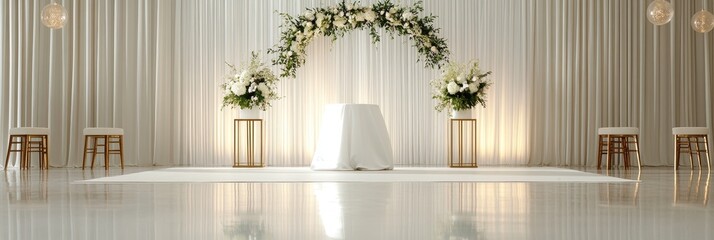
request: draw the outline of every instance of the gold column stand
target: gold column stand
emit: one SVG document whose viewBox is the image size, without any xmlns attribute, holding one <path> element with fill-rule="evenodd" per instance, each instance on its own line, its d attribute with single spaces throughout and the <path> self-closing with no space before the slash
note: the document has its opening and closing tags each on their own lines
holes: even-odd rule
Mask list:
<svg viewBox="0 0 714 240">
<path fill-rule="evenodd" d="M 238 168 L 257 168 L 265 166 L 264 155 L 264 133 L 265 131 L 263 121 L 262 119 L 234 119 L 234 160 L 233 167 Z M 258 132 L 259 138 L 256 140 L 256 132 Z M 255 159 L 257 154 L 260 159 Z M 259 131 L 255 131 L 257 127 L 259 127 Z M 244 141 L 240 141 L 243 137 Z"/>
<path fill-rule="evenodd" d="M 456 168 L 478 168 L 476 153 L 477 145 L 477 138 L 476 119 L 450 119 L 448 133 L 448 153 L 449 167 Z M 468 138 L 465 138 L 464 130 L 465 124 L 471 135 L 470 141 L 471 149 L 471 159 L 464 159 L 465 146 L 464 145 Z M 457 160 L 454 156 L 454 130 L 455 126 L 457 131 L 456 141 L 458 146 L 457 151 Z"/>
</svg>

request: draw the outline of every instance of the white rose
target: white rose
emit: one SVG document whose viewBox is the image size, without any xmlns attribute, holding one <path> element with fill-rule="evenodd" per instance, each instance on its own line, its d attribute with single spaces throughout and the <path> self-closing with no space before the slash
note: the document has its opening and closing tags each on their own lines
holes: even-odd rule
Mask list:
<svg viewBox="0 0 714 240">
<path fill-rule="evenodd" d="M 370 22 L 372 22 L 376 20 L 376 16 L 375 12 L 370 9 L 369 9 L 365 11 L 364 12 L 364 19 Z"/>
<path fill-rule="evenodd" d="M 466 81 L 466 75 L 464 74 L 460 74 L 457 78 L 457 80 L 455 80 L 459 83 L 465 83 Z"/>
<path fill-rule="evenodd" d="M 448 93 L 452 95 L 455 94 L 459 92 L 460 88 L 458 84 L 454 82 L 449 82 L 447 86 L 447 89 Z"/>
<path fill-rule="evenodd" d="M 474 82 L 470 84 L 469 83 L 468 88 L 470 93 L 476 93 L 474 92 L 478 91 L 478 86 L 479 84 L 475 82 Z"/>
<path fill-rule="evenodd" d="M 316 24 L 318 28 L 322 27 L 324 19 L 325 19 L 325 15 L 322 13 L 318 13 L 317 16 L 316 20 Z"/>
<path fill-rule="evenodd" d="M 239 80 L 241 81 L 245 81 L 245 78 L 246 80 L 248 74 L 247 70 L 243 70 L 240 75 Z"/>
<path fill-rule="evenodd" d="M 261 93 L 265 94 L 269 93 L 270 89 L 268 87 L 265 83 L 260 83 L 257 87 L 257 88 Z"/>
<path fill-rule="evenodd" d="M 337 17 L 333 23 L 336 27 L 341 28 L 345 27 L 346 23 L 346 19 L 342 17 Z"/>
<path fill-rule="evenodd" d="M 255 83 L 251 83 L 249 89 L 248 87 L 248 92 L 251 93 L 255 92 L 257 88 L 257 84 Z"/>
<path fill-rule="evenodd" d="M 311 21 L 314 20 L 314 12 L 310 10 L 308 10 L 303 13 L 305 14 L 303 14 L 306 19 Z"/>
<path fill-rule="evenodd" d="M 471 80 L 473 81 L 471 82 L 477 82 L 478 79 L 477 76 L 473 76 Z"/>
<path fill-rule="evenodd" d="M 464 92 L 464 91 L 469 89 L 469 84 L 467 83 L 463 83 L 460 89 L 460 92 Z"/>
<path fill-rule="evenodd" d="M 292 51 L 288 51 L 287 53 L 286 51 L 286 54 L 288 57 L 293 55 L 293 52 Z"/>
<path fill-rule="evenodd" d="M 405 20 L 409 20 L 413 18 L 411 17 L 415 16 L 410 12 L 405 12 L 402 14 L 402 18 Z"/>
<path fill-rule="evenodd" d="M 439 52 L 438 51 L 438 49 L 434 46 L 432 46 L 430 50 L 435 53 Z"/>
<path fill-rule="evenodd" d="M 355 16 L 355 20 L 358 22 L 361 22 L 365 20 L 365 15 L 362 11 L 361 13 L 359 13 Z"/>
<path fill-rule="evenodd" d="M 231 93 L 232 91 L 235 95 L 240 96 L 246 93 L 246 88 L 240 84 L 236 83 L 231 86 Z"/>
<path fill-rule="evenodd" d="M 307 30 L 312 29 L 313 25 L 311 22 L 305 22 L 303 25 L 305 30 L 303 31 Z"/>
</svg>

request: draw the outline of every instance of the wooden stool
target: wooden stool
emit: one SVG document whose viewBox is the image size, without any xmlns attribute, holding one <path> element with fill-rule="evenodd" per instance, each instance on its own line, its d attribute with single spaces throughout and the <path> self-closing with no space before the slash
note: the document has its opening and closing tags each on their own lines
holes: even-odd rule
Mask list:
<svg viewBox="0 0 714 240">
<path fill-rule="evenodd" d="M 123 148 L 123 129 L 119 128 L 85 128 L 83 132 L 85 137 L 82 170 L 85 167 L 87 154 L 92 154 L 91 163 L 91 168 L 93 169 L 95 160 L 97 155 L 104 155 L 105 165 L 105 169 L 108 170 L 109 166 L 109 156 L 112 154 L 116 154 L 120 155 L 120 160 L 121 168 L 124 169 Z M 112 143 L 118 144 L 118 149 L 113 149 L 110 147 Z"/>
<path fill-rule="evenodd" d="M 599 138 L 598 145 L 598 157 L 597 168 L 601 169 L 602 156 L 606 154 L 606 165 L 607 169 L 610 169 L 612 165 L 612 154 L 623 154 L 623 161 L 625 168 L 630 168 L 630 153 L 635 152 L 637 157 L 638 169 L 640 169 L 641 165 L 639 149 L 639 143 L 638 139 L 639 129 L 631 127 L 613 127 L 611 128 L 599 128 L 598 131 Z M 631 144 L 634 144 L 634 149 L 629 148 Z"/>
<path fill-rule="evenodd" d="M 5 169 L 7 169 L 11 152 L 18 152 L 21 154 L 20 169 L 29 169 L 30 165 L 29 163 L 30 157 L 30 153 L 35 152 L 39 153 L 39 163 L 41 169 L 48 169 L 48 142 L 49 128 L 36 128 L 23 127 L 19 128 L 12 128 L 9 132 L 9 137 L 8 146 L 5 164 Z M 14 145 L 19 145 L 19 149 L 13 151 L 12 149 Z"/>
<path fill-rule="evenodd" d="M 694 155 L 697 155 L 699 167 L 702 167 L 701 153 L 705 153 L 707 160 L 707 166 L 710 171 L 711 169 L 710 157 L 708 149 L 708 137 L 709 129 L 705 127 L 678 127 L 673 129 L 675 151 L 674 156 L 674 169 L 677 170 L 679 166 L 680 153 L 689 153 L 690 165 L 693 169 L 693 161 Z M 703 149 L 700 148 L 700 144 L 703 144 Z"/>
</svg>

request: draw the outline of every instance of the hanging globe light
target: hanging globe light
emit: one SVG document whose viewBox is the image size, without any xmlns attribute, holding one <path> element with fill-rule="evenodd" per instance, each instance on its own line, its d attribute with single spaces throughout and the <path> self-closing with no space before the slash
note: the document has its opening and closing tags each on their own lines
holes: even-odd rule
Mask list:
<svg viewBox="0 0 714 240">
<path fill-rule="evenodd" d="M 63 27 L 67 20 L 67 13 L 65 8 L 61 5 L 53 2 L 47 5 L 42 9 L 41 16 L 41 20 L 44 25 L 49 28 L 55 29 L 59 29 Z"/>
<path fill-rule="evenodd" d="M 706 10 L 702 10 L 693 15 L 693 16 L 691 20 L 691 25 L 694 30 L 700 33 L 706 33 L 710 31 L 714 28 L 714 15 Z"/>
<path fill-rule="evenodd" d="M 674 14 L 674 10 L 672 6 L 669 2 L 662 0 L 656 0 L 649 4 L 647 11 L 647 16 L 649 21 L 655 25 L 664 25 L 672 20 Z"/>
</svg>

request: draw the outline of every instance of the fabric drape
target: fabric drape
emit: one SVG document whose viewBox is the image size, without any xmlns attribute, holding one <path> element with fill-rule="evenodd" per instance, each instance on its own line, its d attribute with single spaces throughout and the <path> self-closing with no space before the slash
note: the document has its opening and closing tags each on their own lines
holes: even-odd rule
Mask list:
<svg viewBox="0 0 714 240">
<path fill-rule="evenodd" d="M 83 146 L 82 129 L 86 127 L 120 127 L 125 129 L 126 164 L 130 166 L 170 165 L 230 166 L 232 162 L 232 121 L 237 111 L 221 108 L 221 85 L 228 70 L 224 62 L 238 64 L 248 61 L 251 51 L 263 52 L 278 42 L 281 19 L 276 12 L 299 14 L 306 8 L 329 6 L 339 1 L 300 0 L 250 1 L 237 0 L 97 1 L 57 1 L 68 9 L 69 22 L 62 30 L 51 30 L 40 24 L 40 11 L 50 0 L 12 0 L 0 2 L 0 136 L 7 136 L 8 128 L 20 126 L 51 127 L 50 166 L 80 166 Z M 672 1 L 676 15 L 671 23 L 657 27 L 648 22 L 644 13 L 650 1 L 586 0 L 491 1 L 485 0 L 424 1 L 425 13 L 439 16 L 434 25 L 443 28 L 440 34 L 448 40 L 452 61 L 480 60 L 482 69 L 494 71 L 486 108 L 477 108 L 474 115 L 478 120 L 478 157 L 480 165 L 595 165 L 598 127 L 639 126 L 644 165 L 667 165 L 672 163 L 672 126 L 712 126 L 712 37 L 694 32 L 688 23 L 693 14 L 703 8 L 714 5 L 713 1 Z M 282 96 L 265 115 L 267 160 L 274 166 L 309 166 L 317 141 L 324 105 L 332 103 L 379 104 L 390 135 L 396 165 L 446 165 L 447 114 L 435 112 L 428 81 L 440 75 L 438 70 L 426 69 L 406 36 L 391 38 L 382 31 L 382 42 L 373 45 L 366 31 L 353 31 L 334 42 L 320 36 L 307 49 L 307 61 L 294 79 L 284 79 L 277 85 Z M 4 154 L 7 146 L 4 141 L 0 148 Z"/>
</svg>

